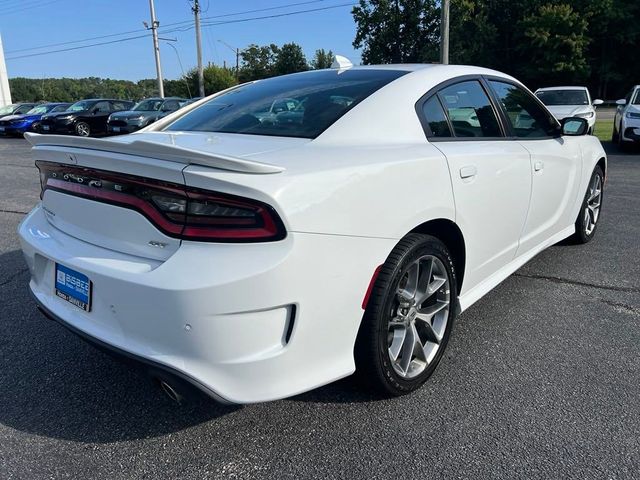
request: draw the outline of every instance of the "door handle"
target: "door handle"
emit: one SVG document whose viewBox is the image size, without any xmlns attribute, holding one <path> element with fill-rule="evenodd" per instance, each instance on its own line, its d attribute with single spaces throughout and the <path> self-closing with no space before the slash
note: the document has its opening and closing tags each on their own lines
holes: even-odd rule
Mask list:
<svg viewBox="0 0 640 480">
<path fill-rule="evenodd" d="M 461 178 L 464 179 L 476 176 L 477 174 L 477 167 L 474 165 L 469 165 L 461 167 L 459 173 Z"/>
<path fill-rule="evenodd" d="M 536 171 L 540 171 L 544 169 L 544 162 L 540 161 L 536 162 L 535 162 L 534 166 L 534 170 Z"/>
</svg>

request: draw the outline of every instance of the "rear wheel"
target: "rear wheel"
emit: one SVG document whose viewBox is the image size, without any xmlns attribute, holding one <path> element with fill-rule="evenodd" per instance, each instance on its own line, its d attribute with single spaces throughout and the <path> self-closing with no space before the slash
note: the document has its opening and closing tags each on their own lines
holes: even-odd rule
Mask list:
<svg viewBox="0 0 640 480">
<path fill-rule="evenodd" d="M 604 174 L 601 167 L 597 166 L 593 172 L 579 213 L 575 223 L 575 232 L 572 238 L 577 243 L 588 243 L 594 237 L 600 217 L 603 197 Z"/>
<path fill-rule="evenodd" d="M 75 131 L 78 136 L 89 137 L 91 132 L 89 124 L 85 122 L 78 122 L 75 127 Z"/>
<path fill-rule="evenodd" d="M 453 261 L 446 247 L 439 239 L 428 235 L 410 234 L 401 240 L 389 256 L 379 273 L 363 318 L 356 346 L 356 360 L 358 371 L 376 390 L 388 395 L 401 395 L 416 390 L 430 377 L 441 359 L 449 339 L 455 314 L 457 288 Z"/>
</svg>

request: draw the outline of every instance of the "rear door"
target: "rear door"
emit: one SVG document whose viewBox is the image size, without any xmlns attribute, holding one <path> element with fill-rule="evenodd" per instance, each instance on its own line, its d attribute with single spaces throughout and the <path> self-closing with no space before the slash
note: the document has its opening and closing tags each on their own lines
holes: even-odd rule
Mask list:
<svg viewBox="0 0 640 480">
<path fill-rule="evenodd" d="M 559 124 L 533 95 L 520 86 L 502 79 L 488 79 L 488 83 L 491 87 L 503 109 L 512 134 L 517 140 L 530 154 L 530 164 L 532 179 L 531 205 L 522 234 L 518 255 L 528 251 L 549 239 L 574 223 L 575 204 L 579 199 L 578 189 L 582 171 L 582 156 L 578 137 L 564 137 L 559 135 Z"/>
<path fill-rule="evenodd" d="M 111 108 L 108 101 L 101 101 L 96 103 L 92 109 L 92 114 L 88 118 L 92 133 L 102 133 L 106 131 L 106 123 L 107 119 L 111 112 Z"/>
<path fill-rule="evenodd" d="M 514 258 L 528 209 L 531 186 L 529 154 L 523 146 L 506 138 L 503 126 L 483 83 L 477 77 L 448 83 L 434 93 L 430 92 L 418 106 L 428 138 L 447 158 L 455 200 L 456 220 L 467 240 L 466 265 L 464 289 L 468 291 L 507 264 Z"/>
</svg>

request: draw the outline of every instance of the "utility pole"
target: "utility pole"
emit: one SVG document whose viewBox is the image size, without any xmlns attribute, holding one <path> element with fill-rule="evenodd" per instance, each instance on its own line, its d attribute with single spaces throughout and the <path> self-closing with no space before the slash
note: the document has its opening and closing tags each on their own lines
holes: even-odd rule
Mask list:
<svg viewBox="0 0 640 480">
<path fill-rule="evenodd" d="M 234 52 L 236 59 L 236 78 L 239 78 L 239 64 L 241 52 L 244 51 L 239 48 L 231 46 L 229 44 L 222 40 L 218 40 L 218 42 L 222 43 L 224 45 Z"/>
<path fill-rule="evenodd" d="M 164 92 L 162 72 L 161 66 L 159 45 L 157 29 L 158 29 L 160 23 L 156 20 L 154 4 L 154 0 L 149 0 L 151 17 L 151 24 L 150 28 L 145 22 L 143 22 L 146 28 L 152 31 L 155 58 L 157 74 L 157 77 L 159 96 L 164 99 Z"/>
<path fill-rule="evenodd" d="M 441 0 L 441 24 L 440 31 L 441 35 L 440 56 L 440 60 L 442 64 L 449 64 L 449 22 L 450 4 L 450 0 Z"/>
<path fill-rule="evenodd" d="M 195 25 L 197 53 L 198 82 L 199 88 L 199 96 L 203 97 L 205 96 L 204 83 L 204 79 L 202 59 L 201 36 L 200 13 L 200 9 L 199 0 L 194 0 L 194 6 L 191 8 L 195 16 Z"/>
</svg>

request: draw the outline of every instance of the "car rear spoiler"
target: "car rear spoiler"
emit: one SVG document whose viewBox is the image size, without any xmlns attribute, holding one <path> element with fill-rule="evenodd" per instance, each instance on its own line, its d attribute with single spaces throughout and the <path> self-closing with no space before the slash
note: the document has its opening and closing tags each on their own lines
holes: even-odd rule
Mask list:
<svg viewBox="0 0 640 480">
<path fill-rule="evenodd" d="M 236 172 L 255 174 L 267 174 L 280 173 L 284 171 L 283 167 L 262 163 L 231 156 L 204 152 L 168 144 L 137 140 L 126 142 L 107 139 L 68 136 L 60 135 L 43 135 L 32 133 L 25 133 L 25 137 L 35 150 L 41 147 L 65 147 L 81 149 L 87 149 L 132 155 L 187 164 L 199 165 Z"/>
</svg>

